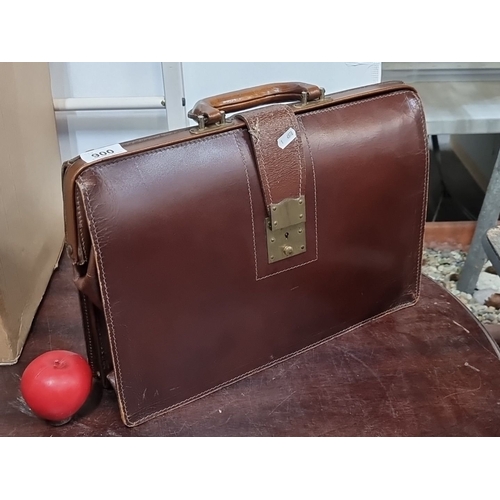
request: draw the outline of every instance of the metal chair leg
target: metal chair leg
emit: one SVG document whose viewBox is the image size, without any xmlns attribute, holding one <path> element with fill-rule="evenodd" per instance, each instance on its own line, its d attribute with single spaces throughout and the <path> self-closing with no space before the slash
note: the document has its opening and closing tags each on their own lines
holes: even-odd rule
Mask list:
<svg viewBox="0 0 500 500">
<path fill-rule="evenodd" d="M 496 225 L 500 214 L 500 153 L 499 151 L 493 170 L 478 219 L 475 231 L 467 257 L 459 279 L 457 283 L 457 288 L 461 291 L 468 293 L 473 293 L 481 270 L 486 260 L 486 255 L 482 245 L 482 241 L 483 237 L 488 230 Z"/>
</svg>

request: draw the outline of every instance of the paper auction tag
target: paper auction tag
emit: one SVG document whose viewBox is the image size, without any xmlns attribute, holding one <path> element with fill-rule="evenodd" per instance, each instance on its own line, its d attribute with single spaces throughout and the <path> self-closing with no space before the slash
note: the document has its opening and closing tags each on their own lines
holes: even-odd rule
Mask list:
<svg viewBox="0 0 500 500">
<path fill-rule="evenodd" d="M 295 131 L 293 128 L 289 128 L 277 141 L 279 147 L 282 149 L 286 148 L 297 136 Z"/>
<path fill-rule="evenodd" d="M 113 156 L 127 151 L 119 144 L 112 145 L 88 151 L 80 155 L 81 159 L 88 163 L 96 160 Z"/>
</svg>

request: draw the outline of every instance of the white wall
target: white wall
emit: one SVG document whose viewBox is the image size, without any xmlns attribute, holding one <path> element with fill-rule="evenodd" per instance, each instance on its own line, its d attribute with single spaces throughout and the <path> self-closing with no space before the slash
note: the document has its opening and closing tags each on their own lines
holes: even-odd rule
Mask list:
<svg viewBox="0 0 500 500">
<path fill-rule="evenodd" d="M 177 77 L 172 73 L 176 70 L 184 85 L 171 86 L 175 95 L 167 95 L 167 108 L 169 102 L 180 103 L 185 96 L 186 107 L 172 106 L 166 110 L 139 110 L 56 112 L 56 118 L 62 158 L 66 160 L 90 149 L 162 132 L 167 130 L 167 123 L 172 123 L 176 126 L 188 126 L 186 112 L 201 98 L 241 88 L 273 82 L 286 81 L 302 81 L 325 87 L 327 92 L 334 92 L 380 81 L 380 63 L 183 63 L 170 65 L 165 79 Z M 75 97 L 143 97 L 164 95 L 162 63 L 70 63 L 50 63 L 53 97 L 59 99 Z"/>
<path fill-rule="evenodd" d="M 205 97 L 248 87 L 274 82 L 298 81 L 317 85 L 325 88 L 326 92 L 330 93 L 378 82 L 380 81 L 380 63 L 338 63 L 334 62 L 320 63 L 279 63 L 183 63 L 182 68 L 187 109 L 191 109 L 197 100 Z"/>
<path fill-rule="evenodd" d="M 164 95 L 161 63 L 72 63 L 50 63 L 53 98 L 84 97 L 124 97 L 159 96 Z M 69 159 L 87 150 L 144 136 L 166 131 L 167 127 L 166 112 L 161 110 L 138 110 L 61 112 L 55 113 L 62 159 Z"/>
</svg>

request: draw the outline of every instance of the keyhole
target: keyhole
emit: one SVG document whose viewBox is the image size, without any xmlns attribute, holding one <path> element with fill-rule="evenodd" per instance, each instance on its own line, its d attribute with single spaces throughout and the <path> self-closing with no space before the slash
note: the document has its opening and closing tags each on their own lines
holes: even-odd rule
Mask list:
<svg viewBox="0 0 500 500">
<path fill-rule="evenodd" d="M 289 236 L 289 232 L 286 232 L 284 235 L 287 240 Z"/>
</svg>

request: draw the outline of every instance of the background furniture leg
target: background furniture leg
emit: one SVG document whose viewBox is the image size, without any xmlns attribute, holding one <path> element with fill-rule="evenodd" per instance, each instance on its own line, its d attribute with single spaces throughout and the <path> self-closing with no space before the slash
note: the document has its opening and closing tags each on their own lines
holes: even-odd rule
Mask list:
<svg viewBox="0 0 500 500">
<path fill-rule="evenodd" d="M 457 285 L 458 290 L 468 293 L 473 293 L 479 275 L 486 260 L 486 255 L 482 245 L 482 239 L 485 233 L 497 223 L 500 212 L 500 152 L 496 160 L 478 219 L 475 231 L 468 254 Z"/>
</svg>

